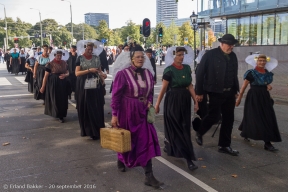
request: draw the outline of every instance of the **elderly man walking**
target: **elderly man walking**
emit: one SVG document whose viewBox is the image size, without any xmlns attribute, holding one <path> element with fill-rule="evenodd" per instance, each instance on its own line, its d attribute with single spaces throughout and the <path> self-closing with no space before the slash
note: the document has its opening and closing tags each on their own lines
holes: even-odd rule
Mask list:
<svg viewBox="0 0 288 192">
<path fill-rule="evenodd" d="M 222 115 L 222 120 L 218 145 L 219 147 L 218 152 L 225 153 L 236 156 L 240 153 L 238 151 L 231 148 L 231 137 L 234 120 L 234 112 L 236 97 L 239 91 L 239 84 L 237 76 L 238 70 L 238 63 L 236 55 L 233 51 L 233 47 L 238 41 L 230 34 L 225 34 L 222 38 L 218 39 L 220 46 L 207 52 L 202 58 L 197 70 L 196 77 L 196 98 L 198 102 L 202 102 L 204 92 L 207 92 L 209 96 L 209 101 L 208 114 L 203 118 L 201 128 L 197 131 L 196 141 L 199 145 L 203 144 L 202 136 L 216 123 L 220 120 L 220 115 Z"/>
</svg>

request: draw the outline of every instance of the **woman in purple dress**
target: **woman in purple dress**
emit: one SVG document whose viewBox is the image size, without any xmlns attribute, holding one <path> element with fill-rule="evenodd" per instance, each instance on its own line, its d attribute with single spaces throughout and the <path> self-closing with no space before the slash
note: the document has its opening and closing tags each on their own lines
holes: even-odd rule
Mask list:
<svg viewBox="0 0 288 192">
<path fill-rule="evenodd" d="M 111 122 L 113 127 L 120 127 L 129 130 L 131 133 L 131 143 L 132 149 L 130 152 L 122 153 L 118 153 L 118 169 L 123 172 L 125 172 L 125 166 L 130 167 L 143 166 L 145 173 L 145 185 L 153 186 L 157 188 L 164 184 L 155 179 L 152 170 L 152 163 L 151 159 L 156 156 L 161 156 L 160 148 L 156 131 L 153 124 L 147 122 L 147 113 L 153 97 L 152 93 L 153 87 L 153 76 L 149 70 L 143 67 L 144 62 L 147 58 L 145 55 L 141 46 L 132 47 L 129 60 L 129 53 L 119 55 L 118 61 L 127 58 L 127 67 L 117 73 L 113 83 L 112 100 L 111 104 L 112 110 L 112 118 Z"/>
</svg>

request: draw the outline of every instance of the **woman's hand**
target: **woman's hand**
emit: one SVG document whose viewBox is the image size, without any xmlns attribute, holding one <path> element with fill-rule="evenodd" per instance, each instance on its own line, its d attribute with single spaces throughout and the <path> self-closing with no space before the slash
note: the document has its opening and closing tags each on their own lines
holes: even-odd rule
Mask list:
<svg viewBox="0 0 288 192">
<path fill-rule="evenodd" d="M 194 112 L 197 112 L 199 110 L 199 106 L 197 101 L 195 104 L 194 102 Z"/>
<path fill-rule="evenodd" d="M 155 105 L 155 112 L 157 115 L 160 111 L 160 109 L 159 105 Z"/>
<path fill-rule="evenodd" d="M 36 74 L 33 73 L 33 78 L 36 79 Z"/>
<path fill-rule="evenodd" d="M 239 106 L 241 102 L 241 98 L 239 96 L 236 101 L 235 106 L 239 107 L 237 106 Z"/>
<path fill-rule="evenodd" d="M 42 86 L 40 90 L 41 93 L 44 93 L 45 89 L 46 88 Z"/>
<path fill-rule="evenodd" d="M 272 90 L 272 87 L 269 83 L 267 86 L 267 90 L 269 91 Z"/>
<path fill-rule="evenodd" d="M 95 73 L 99 72 L 99 69 L 97 68 L 90 68 L 89 71 L 93 73 Z"/>
<path fill-rule="evenodd" d="M 60 79 L 65 79 L 67 75 L 66 74 L 62 74 L 60 75 L 59 76 Z"/>
<path fill-rule="evenodd" d="M 118 128 L 119 125 L 118 118 L 117 116 L 112 116 L 112 118 L 111 122 L 112 128 Z"/>
</svg>

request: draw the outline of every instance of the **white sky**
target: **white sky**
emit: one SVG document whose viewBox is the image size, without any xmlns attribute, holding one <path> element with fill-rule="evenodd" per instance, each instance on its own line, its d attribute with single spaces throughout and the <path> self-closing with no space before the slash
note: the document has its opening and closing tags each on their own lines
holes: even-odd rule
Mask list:
<svg viewBox="0 0 288 192">
<path fill-rule="evenodd" d="M 135 24 L 141 24 L 144 18 L 149 18 L 153 28 L 156 24 L 156 0 L 70 0 L 72 7 L 72 19 L 74 24 L 84 23 L 84 14 L 89 12 L 96 13 L 109 13 L 110 29 L 118 28 L 125 26 L 126 21 L 131 19 Z M 30 9 L 31 8 L 40 9 L 42 20 L 49 18 L 55 19 L 59 24 L 64 25 L 70 22 L 70 6 L 69 2 L 64 2 L 60 0 L 0 0 L 0 3 L 5 5 L 7 17 L 11 17 L 15 20 L 17 16 L 23 21 L 31 23 L 33 25 L 40 20 L 38 11 Z M 196 4 L 197 0 L 179 0 L 178 5 L 178 18 L 185 18 L 190 16 L 193 10 L 197 11 Z M 4 19 L 4 7 L 0 4 L 0 18 Z"/>
</svg>

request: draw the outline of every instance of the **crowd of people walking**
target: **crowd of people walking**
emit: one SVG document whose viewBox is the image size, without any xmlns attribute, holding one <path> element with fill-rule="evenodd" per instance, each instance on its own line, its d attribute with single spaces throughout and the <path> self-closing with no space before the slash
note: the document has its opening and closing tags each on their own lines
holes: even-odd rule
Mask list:
<svg viewBox="0 0 288 192">
<path fill-rule="evenodd" d="M 196 131 L 196 143 L 203 146 L 203 136 L 217 122 L 221 123 L 218 146 L 218 151 L 237 157 L 241 153 L 231 147 L 231 137 L 234 120 L 234 108 L 239 105 L 249 83 L 250 87 L 245 102 L 243 119 L 239 129 L 243 138 L 248 141 L 251 139 L 264 141 L 264 149 L 270 151 L 278 151 L 270 142 L 281 142 L 281 137 L 279 131 L 271 97 L 269 92 L 272 88 L 273 74 L 269 65 L 276 61 L 265 55 L 259 54 L 247 62 L 255 67 L 245 72 L 243 85 L 240 90 L 238 79 L 238 62 L 237 57 L 233 50 L 234 45 L 238 42 L 233 35 L 227 34 L 219 39 L 220 46 L 202 54 L 197 66 L 195 90 L 192 81 L 192 66 L 194 58 L 189 56 L 193 51 L 189 46 L 170 47 L 165 53 L 165 69 L 163 73 L 161 90 L 156 101 L 153 103 L 154 91 L 154 86 L 157 82 L 156 67 L 152 49 L 144 50 L 141 46 L 135 43 L 119 45 L 117 50 L 111 50 L 105 51 L 102 44 L 98 40 L 79 41 L 76 46 L 72 46 L 69 53 L 61 49 L 52 50 L 46 45 L 34 52 L 24 53 L 23 49 L 19 54 L 15 48 L 11 54 L 6 53 L 4 57 L 8 71 L 16 75 L 20 72 L 27 73 L 25 80 L 28 84 L 28 91 L 34 94 L 35 99 L 44 101 L 44 114 L 57 118 L 62 124 L 67 115 L 68 101 L 71 97 L 71 93 L 74 91 L 81 136 L 88 136 L 95 140 L 100 139 L 100 128 L 104 128 L 105 80 L 109 71 L 108 65 L 113 63 L 113 83 L 111 87 L 112 97 L 111 103 L 112 113 L 111 123 L 114 128 L 119 127 L 131 131 L 131 151 L 117 154 L 117 166 L 119 171 L 125 172 L 127 167 L 131 168 L 138 166 L 143 167 L 145 175 L 145 184 L 154 187 L 159 187 L 164 184 L 154 177 L 152 167 L 152 158 L 161 155 L 157 133 L 153 124 L 148 118 L 148 113 L 155 102 L 155 113 L 160 113 L 160 104 L 165 95 L 163 112 L 164 116 L 164 131 L 165 135 L 163 151 L 169 156 L 185 159 L 189 170 L 193 171 L 199 167 L 192 162 L 197 160 L 191 139 L 191 111 L 201 110 L 201 126 Z M 193 99 L 195 109 L 191 110 Z"/>
</svg>

